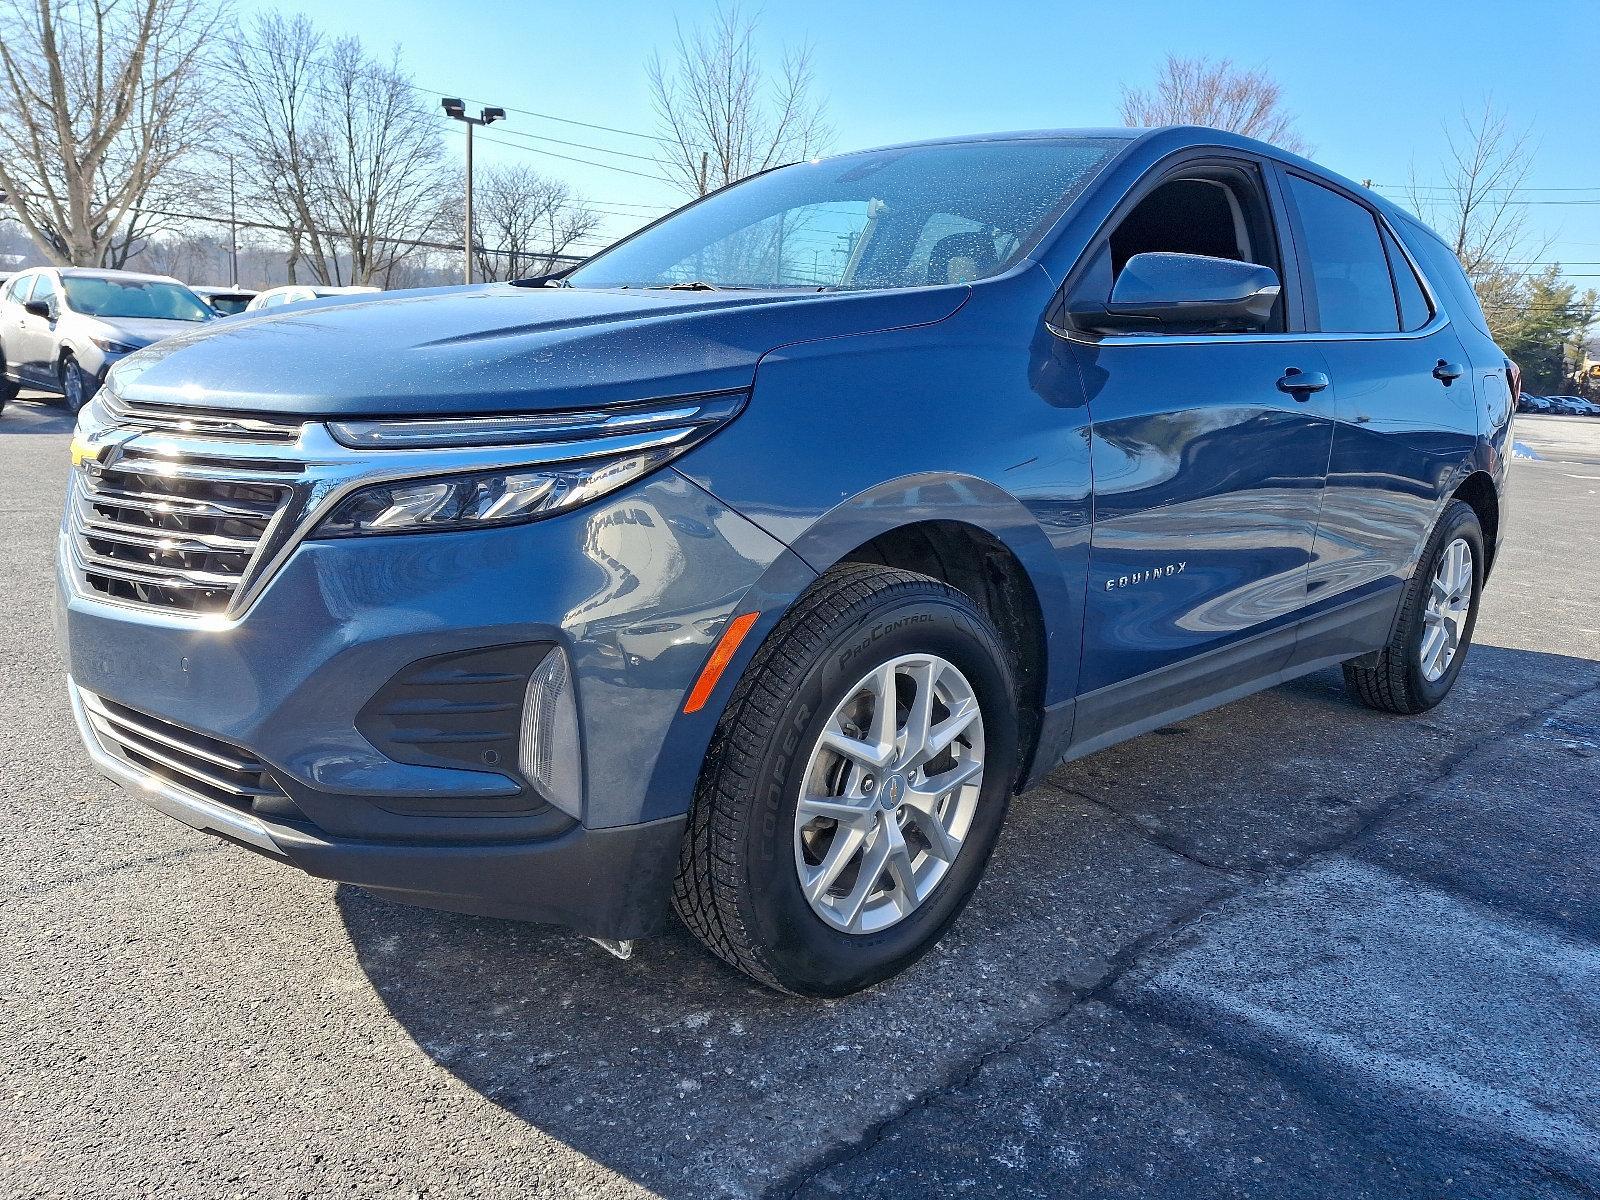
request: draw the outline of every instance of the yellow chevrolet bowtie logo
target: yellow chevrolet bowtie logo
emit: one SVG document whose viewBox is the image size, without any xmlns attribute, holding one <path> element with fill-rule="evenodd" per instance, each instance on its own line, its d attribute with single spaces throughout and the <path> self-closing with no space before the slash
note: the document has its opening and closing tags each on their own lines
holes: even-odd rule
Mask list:
<svg viewBox="0 0 1600 1200">
<path fill-rule="evenodd" d="M 92 460 L 98 458 L 99 448 L 91 445 L 78 436 L 74 436 L 70 445 L 70 458 L 72 467 L 76 467 L 86 460 Z"/>
</svg>

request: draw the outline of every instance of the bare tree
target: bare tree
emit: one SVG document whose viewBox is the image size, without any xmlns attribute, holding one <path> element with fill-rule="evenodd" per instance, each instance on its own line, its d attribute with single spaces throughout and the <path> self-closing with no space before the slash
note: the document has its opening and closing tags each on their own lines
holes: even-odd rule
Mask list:
<svg viewBox="0 0 1600 1200">
<path fill-rule="evenodd" d="M 122 260 L 180 165 L 217 128 L 219 109 L 204 102 L 202 51 L 226 14 L 226 6 L 207 0 L 0 0 L 0 180 L 22 224 L 42 251 L 56 264 L 95 265 Z"/>
<path fill-rule="evenodd" d="M 717 8 L 708 29 L 678 30 L 672 62 L 653 54 L 647 65 L 647 77 L 664 149 L 659 163 L 667 179 L 687 194 L 697 196 L 782 163 L 810 157 L 823 149 L 833 134 L 824 117 L 825 105 L 813 96 L 812 49 L 807 45 L 784 51 L 776 75 L 770 77 L 756 46 L 757 21 L 734 3 Z"/>
<path fill-rule="evenodd" d="M 355 37 L 328 42 L 305 17 L 258 16 L 246 36 L 235 39 L 228 52 L 233 73 L 240 78 L 236 150 L 254 184 L 252 200 L 277 216 L 289 233 L 291 279 L 298 263 L 304 262 L 318 282 L 330 284 L 383 282 L 430 231 L 452 179 L 439 122 L 419 98 L 396 53 L 387 63 L 370 57 Z"/>
<path fill-rule="evenodd" d="M 1452 247 L 1477 292 L 1496 335 L 1510 327 L 1520 309 L 1527 276 L 1521 268 L 1539 261 L 1553 244 L 1551 239 L 1538 233 L 1529 218 L 1525 191 L 1536 149 L 1530 130 L 1512 128 L 1506 115 L 1486 100 L 1476 115 L 1463 110 L 1456 124 L 1445 128 L 1445 152 L 1438 166 L 1439 182 L 1428 184 L 1419 183 L 1414 166 L 1407 198 L 1414 211 L 1436 229 Z"/>
<path fill-rule="evenodd" d="M 1263 69 L 1245 70 L 1236 67 L 1230 59 L 1186 58 L 1168 55 L 1154 85 L 1150 89 L 1123 87 L 1119 111 L 1125 126 L 1146 127 L 1189 124 L 1221 129 L 1266 141 L 1297 154 L 1309 149 L 1294 127 L 1297 118 L 1285 109 L 1281 86 Z"/>
<path fill-rule="evenodd" d="M 324 53 L 324 39 L 305 16 L 287 18 L 273 12 L 259 16 L 230 42 L 227 54 L 230 76 L 237 80 L 237 112 L 234 126 L 235 152 L 244 165 L 248 198 L 254 205 L 275 216 L 288 230 L 287 281 L 297 283 L 297 268 L 307 254 L 313 263 L 325 263 L 333 256 L 332 248 L 324 244 L 314 211 L 316 186 L 314 180 L 320 102 L 318 81 Z"/>
<path fill-rule="evenodd" d="M 478 277 L 487 280 L 524 278 L 548 273 L 556 267 L 557 259 L 599 227 L 600 216 L 573 193 L 569 185 L 525 165 L 495 166 L 478 173 L 475 185 L 473 236 Z M 454 199 L 443 223 L 454 229 L 463 222 L 460 201 Z"/>
</svg>

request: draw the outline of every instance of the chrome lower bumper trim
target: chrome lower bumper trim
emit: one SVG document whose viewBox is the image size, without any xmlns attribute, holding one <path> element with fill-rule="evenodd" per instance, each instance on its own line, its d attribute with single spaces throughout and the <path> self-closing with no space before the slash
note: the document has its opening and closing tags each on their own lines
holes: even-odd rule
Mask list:
<svg viewBox="0 0 1600 1200">
<path fill-rule="evenodd" d="M 69 676 L 68 683 L 69 698 L 79 733 L 95 767 L 100 773 L 133 793 L 147 805 L 195 829 L 218 833 L 278 857 L 283 855 L 260 821 L 253 817 L 187 791 L 135 768 L 106 749 L 92 728 L 82 693 Z"/>
</svg>

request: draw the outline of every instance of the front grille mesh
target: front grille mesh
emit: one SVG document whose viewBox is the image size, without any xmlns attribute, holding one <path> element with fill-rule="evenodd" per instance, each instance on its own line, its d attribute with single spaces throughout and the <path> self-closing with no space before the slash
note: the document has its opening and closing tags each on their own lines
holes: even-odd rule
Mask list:
<svg viewBox="0 0 1600 1200">
<path fill-rule="evenodd" d="M 272 778 L 263 762 L 228 744 L 84 691 L 80 692 L 91 727 L 103 746 L 137 769 L 185 791 L 244 812 L 280 817 L 298 814 L 291 800 Z"/>
<path fill-rule="evenodd" d="M 297 462 L 172 454 L 157 455 L 128 450 L 105 465 L 90 459 L 81 468 L 70 521 L 82 582 L 88 590 L 113 599 L 199 614 L 224 611 L 249 573 L 267 531 L 289 497 L 292 483 L 303 467 Z"/>
</svg>

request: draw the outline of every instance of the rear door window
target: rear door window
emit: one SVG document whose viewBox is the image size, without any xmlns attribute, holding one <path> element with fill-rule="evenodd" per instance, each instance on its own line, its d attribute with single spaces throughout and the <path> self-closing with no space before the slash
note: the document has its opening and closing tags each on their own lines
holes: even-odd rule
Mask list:
<svg viewBox="0 0 1600 1200">
<path fill-rule="evenodd" d="M 1396 332 L 1400 329 L 1396 296 L 1376 217 L 1364 207 L 1330 189 L 1293 174 L 1288 178 L 1289 190 L 1299 214 L 1311 276 L 1311 288 L 1319 316 L 1319 329 L 1328 332 L 1371 333 Z"/>
</svg>

